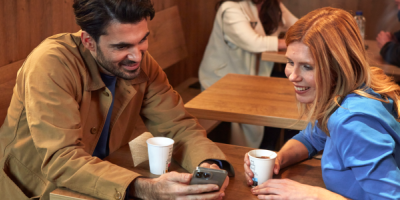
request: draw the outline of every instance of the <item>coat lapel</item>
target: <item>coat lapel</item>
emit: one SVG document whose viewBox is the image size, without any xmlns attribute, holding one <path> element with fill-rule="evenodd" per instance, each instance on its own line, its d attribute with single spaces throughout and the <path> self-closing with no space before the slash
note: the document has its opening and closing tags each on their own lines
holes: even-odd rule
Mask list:
<svg viewBox="0 0 400 200">
<path fill-rule="evenodd" d="M 263 36 L 265 36 L 266 35 L 259 18 L 258 15 L 257 6 L 250 1 L 242 1 L 238 3 L 242 9 L 243 12 L 247 17 L 249 21 L 252 28 L 259 34 Z"/>
</svg>

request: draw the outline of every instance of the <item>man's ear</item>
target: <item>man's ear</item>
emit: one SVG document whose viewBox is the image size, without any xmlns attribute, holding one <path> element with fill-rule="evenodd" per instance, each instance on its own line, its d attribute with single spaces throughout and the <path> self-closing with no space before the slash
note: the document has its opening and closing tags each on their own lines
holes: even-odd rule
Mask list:
<svg viewBox="0 0 400 200">
<path fill-rule="evenodd" d="M 81 39 L 82 43 L 84 46 L 84 47 L 93 52 L 95 51 L 96 47 L 96 43 L 94 39 L 85 31 L 82 31 L 81 35 Z"/>
</svg>

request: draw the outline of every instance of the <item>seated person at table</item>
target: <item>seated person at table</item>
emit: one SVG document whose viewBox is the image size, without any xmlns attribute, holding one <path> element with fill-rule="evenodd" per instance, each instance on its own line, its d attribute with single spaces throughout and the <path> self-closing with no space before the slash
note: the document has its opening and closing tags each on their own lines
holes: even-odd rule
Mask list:
<svg viewBox="0 0 400 200">
<path fill-rule="evenodd" d="M 143 132 L 137 132 L 138 124 L 144 122 L 152 135 L 169 137 L 175 140 L 173 157 L 180 165 L 190 172 L 199 164 L 206 167 L 219 168 L 211 162 L 225 159 L 225 155 L 214 143 L 205 137 L 206 132 L 190 114 L 185 111 L 181 97 L 171 87 L 164 72 L 148 52 L 148 22 L 155 14 L 151 0 L 75 0 L 73 6 L 77 23 L 83 29 L 76 33 L 65 33 L 52 36 L 43 41 L 28 57 L 18 73 L 13 95 L 6 119 L 0 130 L 0 156 L 1 160 L 0 191 L 2 198 L 15 199 L 23 199 L 34 198 L 49 199 L 49 193 L 58 187 L 64 187 L 102 199 L 120 199 L 135 196 L 144 199 L 173 199 L 181 197 L 209 199 L 221 199 L 228 181 L 220 191 L 205 194 L 201 193 L 215 190 L 216 184 L 188 186 L 191 176 L 187 173 L 168 173 L 154 179 L 146 178 L 137 173 L 102 160 L 107 156 Z M 223 160 L 224 165 L 230 165 Z"/>
<path fill-rule="evenodd" d="M 283 39 L 278 39 L 278 35 L 282 32 L 286 32 L 288 28 L 296 22 L 297 18 L 278 0 L 220 0 L 217 4 L 218 10 L 215 18 L 214 25 L 204 56 L 199 69 L 199 78 L 202 88 L 206 89 L 228 73 L 245 74 L 251 75 L 270 76 L 273 68 L 273 62 L 261 61 L 259 54 L 265 51 L 276 51 L 286 49 L 286 45 Z M 232 128 L 231 143 L 234 144 L 256 148 L 260 146 L 263 136 L 264 127 L 252 125 L 232 123 Z"/>
<path fill-rule="evenodd" d="M 280 169 L 308 158 L 312 158 L 317 152 L 324 150 L 321 162 L 322 174 L 326 189 L 302 184 L 291 180 L 271 179 L 252 189 L 253 194 L 258 195 L 259 199 L 283 198 L 288 199 L 294 198 L 305 199 L 312 197 L 319 199 L 400 199 L 400 171 L 398 167 L 400 163 L 400 123 L 398 122 L 400 109 L 400 87 L 391 80 L 381 69 L 369 66 L 367 61 L 363 42 L 356 24 L 351 14 L 343 10 L 334 8 L 322 8 L 311 12 L 302 18 L 288 30 L 286 41 L 288 48 L 286 54 L 288 61 L 285 71 L 288 78 L 293 84 L 300 110 L 302 114 L 307 116 L 310 122 L 306 128 L 287 142 L 279 152 L 275 162 L 274 173 L 278 174 Z M 253 174 L 249 168 L 248 155 L 245 155 L 245 169 L 247 181 L 251 186 Z"/>
<path fill-rule="evenodd" d="M 389 32 L 382 31 L 377 35 L 376 39 L 378 44 L 378 46 L 380 49 L 380 53 L 382 57 L 385 61 L 389 63 L 397 66 L 400 67 L 400 31 L 398 31 L 394 33 L 393 34 Z M 397 17 L 400 22 L 400 0 L 395 0 L 397 7 L 398 10 Z"/>
</svg>

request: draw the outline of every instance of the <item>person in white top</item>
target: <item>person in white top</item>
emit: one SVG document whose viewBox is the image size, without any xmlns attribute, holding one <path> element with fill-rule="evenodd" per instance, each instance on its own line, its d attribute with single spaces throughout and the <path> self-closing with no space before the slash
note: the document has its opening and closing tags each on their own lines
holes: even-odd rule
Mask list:
<svg viewBox="0 0 400 200">
<path fill-rule="evenodd" d="M 265 51 L 275 51 L 287 49 L 283 39 L 278 39 L 279 34 L 285 31 L 298 20 L 279 0 L 222 0 L 217 3 L 218 9 L 214 23 L 213 29 L 202 61 L 199 70 L 199 79 L 203 90 L 206 89 L 228 73 L 245 74 L 251 75 L 270 76 L 273 68 L 273 62 L 269 62 L 260 60 L 260 54 Z M 232 123 L 232 128 L 231 143 L 234 144 L 258 148 L 262 140 L 264 127 L 260 126 L 240 124 Z"/>
</svg>

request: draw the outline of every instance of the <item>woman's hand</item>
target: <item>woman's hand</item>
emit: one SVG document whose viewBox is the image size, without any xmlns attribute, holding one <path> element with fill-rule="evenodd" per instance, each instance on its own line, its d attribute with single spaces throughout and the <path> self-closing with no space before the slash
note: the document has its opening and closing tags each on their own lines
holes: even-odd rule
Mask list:
<svg viewBox="0 0 400 200">
<path fill-rule="evenodd" d="M 382 31 L 377 35 L 376 39 L 378 44 L 378 46 L 380 49 L 388 42 L 392 41 L 393 39 L 393 35 L 389 32 Z"/>
<path fill-rule="evenodd" d="M 244 159 L 244 164 L 245 176 L 247 181 L 246 181 L 249 186 L 252 186 L 253 184 L 253 180 L 254 175 L 250 168 L 250 162 L 248 154 L 246 152 Z M 280 160 L 279 153 L 277 157 L 276 157 L 274 166 L 273 170 L 274 174 L 279 174 L 281 164 L 280 163 L 281 158 Z"/>
<path fill-rule="evenodd" d="M 284 39 L 278 39 L 278 51 L 285 50 L 287 49 L 286 43 Z"/>
<path fill-rule="evenodd" d="M 259 199 L 347 199 L 323 188 L 302 184 L 297 182 L 289 179 L 271 179 L 258 186 L 252 189 L 252 193 L 258 196 Z"/>
<path fill-rule="evenodd" d="M 253 180 L 252 180 L 254 176 L 254 175 L 250 168 L 250 162 L 249 157 L 247 152 L 244 157 L 244 169 L 245 173 L 246 181 L 249 186 L 252 186 L 253 184 Z"/>
</svg>

